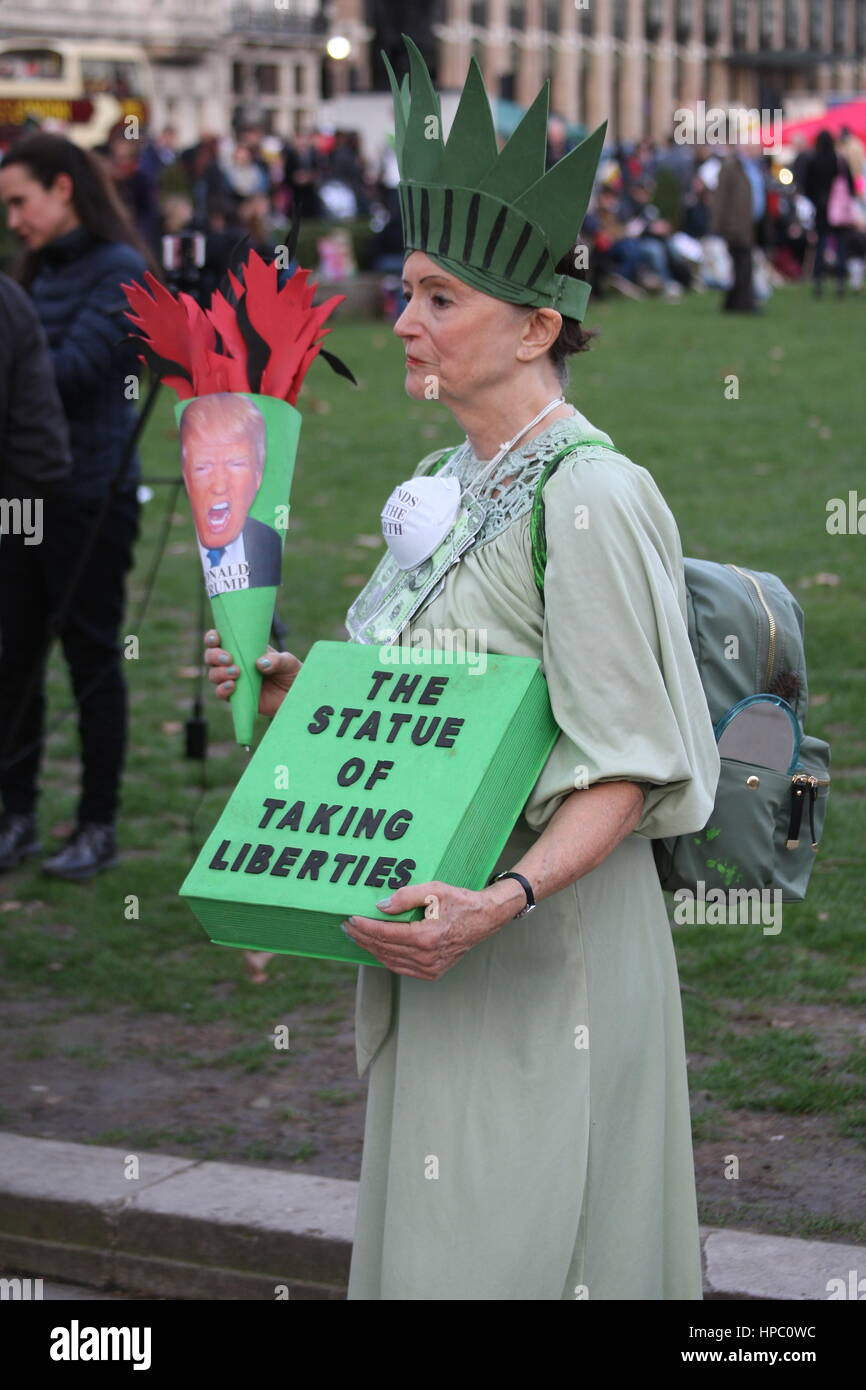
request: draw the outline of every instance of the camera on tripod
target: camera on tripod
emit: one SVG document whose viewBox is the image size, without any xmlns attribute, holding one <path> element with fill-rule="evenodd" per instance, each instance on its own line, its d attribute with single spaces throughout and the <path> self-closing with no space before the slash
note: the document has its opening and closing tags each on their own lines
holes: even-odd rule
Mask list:
<svg viewBox="0 0 866 1390">
<path fill-rule="evenodd" d="M 164 235 L 161 239 L 162 263 L 170 288 L 195 295 L 200 288 L 201 273 L 207 259 L 207 240 L 205 232 L 189 229 L 184 229 L 177 233 Z"/>
</svg>

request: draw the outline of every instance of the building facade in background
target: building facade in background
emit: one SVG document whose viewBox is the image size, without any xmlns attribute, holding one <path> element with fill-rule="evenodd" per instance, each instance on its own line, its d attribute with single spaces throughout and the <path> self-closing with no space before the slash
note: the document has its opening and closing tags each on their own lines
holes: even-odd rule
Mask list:
<svg viewBox="0 0 866 1390">
<path fill-rule="evenodd" d="M 315 125 L 322 92 L 322 74 L 328 25 L 322 0 L 146 0 L 63 0 L 60 8 L 55 0 L 7 0 L 0 11 L 0 45 L 24 42 L 34 56 L 32 90 L 50 91 L 50 85 L 40 81 L 39 71 L 53 47 L 63 61 L 64 45 L 77 69 L 89 46 L 99 41 L 103 64 L 109 65 L 104 46 L 115 42 L 122 57 L 129 45 L 136 45 L 146 55 L 150 121 L 157 129 L 169 122 L 177 127 L 182 144 L 197 140 L 202 132 L 229 135 L 241 120 L 256 119 L 269 131 L 285 136 Z M 9 99 L 0 68 L 0 103 Z M 23 85 L 15 82 L 16 99 Z"/>
<path fill-rule="evenodd" d="M 401 32 L 412 34 L 442 91 L 460 91 L 471 55 L 477 56 L 491 97 L 527 106 L 546 77 L 552 78 L 552 109 L 567 121 L 589 128 L 608 118 L 611 137 L 631 141 L 647 135 L 662 142 L 672 134 L 674 110 L 696 104 L 774 109 L 830 95 L 853 97 L 866 90 L 866 0 L 518 0 L 198 0 L 63 0 L 61 17 L 55 0 L 8 0 L 0 12 L 0 42 L 26 40 L 34 53 L 34 84 L 38 83 L 39 55 L 58 43 L 60 25 L 66 44 L 100 41 L 139 46 L 147 58 L 152 125 L 175 124 L 182 142 L 196 140 L 203 131 L 226 135 L 243 119 L 259 121 L 269 131 L 286 137 L 317 124 L 324 101 L 388 92 L 380 51 L 385 49 L 399 73 L 406 67 Z M 335 34 L 349 41 L 349 54 L 340 61 L 326 56 L 326 43 Z"/>
<path fill-rule="evenodd" d="M 866 91 L 866 0 L 518 0 L 434 0 L 424 7 L 434 42 L 431 68 L 440 90 L 462 89 L 470 56 L 477 57 L 490 96 L 528 106 L 544 79 L 551 77 L 551 108 L 564 119 L 591 129 L 607 118 L 612 137 L 632 142 L 645 134 L 663 142 L 673 131 L 672 111 L 704 101 L 707 105 L 778 109 L 793 97 L 820 99 L 831 93 L 852 97 Z M 375 27 L 379 10 L 398 16 L 404 6 L 368 0 L 335 0 L 333 20 L 351 40 L 358 36 L 355 52 L 335 76 L 336 91 L 378 89 L 386 84 L 378 49 L 387 45 L 368 41 L 363 32 Z"/>
</svg>

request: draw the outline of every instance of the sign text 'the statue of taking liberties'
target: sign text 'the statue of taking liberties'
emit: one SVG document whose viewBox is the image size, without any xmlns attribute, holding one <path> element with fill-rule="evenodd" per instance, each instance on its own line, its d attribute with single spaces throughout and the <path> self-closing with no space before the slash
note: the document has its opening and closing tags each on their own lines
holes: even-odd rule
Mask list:
<svg viewBox="0 0 866 1390">
<path fill-rule="evenodd" d="M 438 880 L 473 889 L 483 888 L 558 736 L 539 662 L 528 658 L 488 654 L 484 672 L 460 657 L 443 667 L 434 651 L 413 652 L 411 663 L 384 663 L 381 648 L 353 643 L 316 642 L 180 891 L 216 943 L 287 953 L 380 964 L 339 930 L 346 917 L 355 914 L 395 921 L 377 910 L 375 902 L 403 884 Z M 424 915 L 416 908 L 395 920 L 412 920 Z"/>
</svg>

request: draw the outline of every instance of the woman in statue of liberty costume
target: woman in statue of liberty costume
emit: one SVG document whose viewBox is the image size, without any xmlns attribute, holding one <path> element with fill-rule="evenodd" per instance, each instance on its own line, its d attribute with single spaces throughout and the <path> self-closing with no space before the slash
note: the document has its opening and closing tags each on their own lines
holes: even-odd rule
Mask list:
<svg viewBox="0 0 866 1390">
<path fill-rule="evenodd" d="M 582 349 L 588 286 L 574 274 L 573 250 L 602 147 L 603 127 L 545 173 L 548 83 L 500 152 L 478 64 L 473 59 L 447 144 L 442 140 L 438 101 L 420 53 L 408 38 L 411 81 L 394 90 L 408 304 L 394 328 L 407 351 L 406 393 L 423 400 L 429 378 L 467 438 L 459 448 L 427 456 L 397 492 L 414 498 L 411 517 L 362 592 L 346 617 L 352 640 L 378 642 L 456 630 L 483 635 L 487 651 L 540 658 L 561 733 L 486 888 L 476 891 L 438 882 L 404 886 L 378 905 L 385 914 L 428 904 L 428 917 L 410 923 L 350 917 L 346 932 L 388 968 L 360 967 L 356 1012 L 358 1072 L 370 1076 L 350 1300 L 694 1300 L 702 1290 L 685 1052 L 676 962 L 650 840 L 700 829 L 712 810 L 719 765 L 709 714 L 688 638 L 681 545 L 674 519 L 650 476 L 564 399 L 567 354 Z M 271 651 L 265 657 L 262 712 L 274 712 L 300 666 L 295 656 Z M 546 566 L 539 577 L 531 520 L 535 492 L 551 461 L 563 457 L 543 484 Z M 206 654 L 211 679 L 225 698 L 234 690 L 216 632 Z"/>
</svg>

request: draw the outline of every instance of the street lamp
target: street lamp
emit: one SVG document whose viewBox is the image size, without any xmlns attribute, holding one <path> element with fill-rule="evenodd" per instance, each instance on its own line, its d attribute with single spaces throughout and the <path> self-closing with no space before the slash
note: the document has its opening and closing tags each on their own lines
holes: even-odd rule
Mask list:
<svg viewBox="0 0 866 1390">
<path fill-rule="evenodd" d="M 344 60 L 349 56 L 352 50 L 350 41 L 344 36 L 336 34 L 327 39 L 326 50 L 328 57 L 337 60 Z"/>
</svg>

